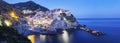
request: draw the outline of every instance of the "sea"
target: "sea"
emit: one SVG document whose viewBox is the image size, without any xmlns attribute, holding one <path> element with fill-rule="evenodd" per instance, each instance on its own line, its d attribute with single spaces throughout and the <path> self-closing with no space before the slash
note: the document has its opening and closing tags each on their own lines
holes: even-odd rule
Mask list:
<svg viewBox="0 0 120 43">
<path fill-rule="evenodd" d="M 71 34 L 68 34 L 65 30 L 63 34 L 59 35 L 33 35 L 35 36 L 33 42 L 34 43 L 120 43 L 120 19 L 118 18 L 87 18 L 83 19 L 77 18 L 77 22 L 78 20 L 79 24 L 86 25 L 87 28 L 91 28 L 90 29 L 99 31 L 105 33 L 105 35 L 101 36 L 95 36 L 88 33 L 84 31 L 78 30 L 77 30 Z"/>
</svg>

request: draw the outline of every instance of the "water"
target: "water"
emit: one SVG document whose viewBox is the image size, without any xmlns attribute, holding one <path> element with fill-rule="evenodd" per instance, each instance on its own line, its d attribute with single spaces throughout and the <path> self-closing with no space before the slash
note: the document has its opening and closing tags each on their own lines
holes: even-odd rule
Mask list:
<svg viewBox="0 0 120 43">
<path fill-rule="evenodd" d="M 105 33 L 107 35 L 103 36 L 97 37 L 90 34 L 86 32 L 79 30 L 76 31 L 70 34 L 69 34 L 65 31 L 64 30 L 64 34 L 60 35 L 35 35 L 35 40 L 34 38 L 35 43 L 120 43 L 120 33 L 119 35 L 120 31 L 120 20 L 118 19 L 107 19 L 109 20 L 105 19 L 98 19 L 100 20 L 94 19 L 95 20 L 91 19 L 84 20 L 82 19 L 78 19 L 79 23 L 82 24 L 87 25 L 87 27 L 92 29 L 100 31 Z"/>
</svg>

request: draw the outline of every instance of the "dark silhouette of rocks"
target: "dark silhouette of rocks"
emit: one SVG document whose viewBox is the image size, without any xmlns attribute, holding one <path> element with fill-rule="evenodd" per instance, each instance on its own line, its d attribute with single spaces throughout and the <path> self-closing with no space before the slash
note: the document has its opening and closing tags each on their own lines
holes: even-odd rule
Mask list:
<svg viewBox="0 0 120 43">
<path fill-rule="evenodd" d="M 32 42 L 28 39 L 27 38 L 27 37 L 20 34 L 19 34 L 17 30 L 10 27 L 7 27 L 4 22 L 5 20 L 9 20 L 13 22 L 13 24 L 16 22 L 14 18 L 10 17 L 10 15 L 9 15 L 11 11 L 16 11 L 16 13 L 19 12 L 15 10 L 17 9 L 15 8 L 10 4 L 9 4 L 2 0 L 0 0 L 0 19 L 2 19 L 1 22 L 2 22 L 2 26 L 0 26 L 0 43 L 30 43 Z"/>
<path fill-rule="evenodd" d="M 16 29 L 9 27 L 3 26 L 1 27 L 0 28 L 0 43 L 31 43 L 31 42 L 26 36 L 20 35 Z"/>
<path fill-rule="evenodd" d="M 35 3 L 32 1 L 27 1 L 29 2 L 24 2 L 13 4 L 13 6 L 20 10 L 25 10 L 26 9 L 33 10 L 40 9 L 42 11 L 48 11 L 49 9 L 40 5 Z"/>
</svg>

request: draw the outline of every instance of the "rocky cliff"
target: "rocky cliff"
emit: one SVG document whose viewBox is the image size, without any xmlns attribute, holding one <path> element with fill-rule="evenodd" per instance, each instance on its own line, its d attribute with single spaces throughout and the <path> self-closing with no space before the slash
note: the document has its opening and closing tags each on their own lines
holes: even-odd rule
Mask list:
<svg viewBox="0 0 120 43">
<path fill-rule="evenodd" d="M 27 10 L 25 9 L 33 10 L 40 9 L 42 11 L 48 11 L 49 9 L 38 4 L 37 4 L 32 1 L 27 1 L 29 2 L 24 2 L 13 4 L 12 5 L 18 9 L 21 10 Z"/>
</svg>

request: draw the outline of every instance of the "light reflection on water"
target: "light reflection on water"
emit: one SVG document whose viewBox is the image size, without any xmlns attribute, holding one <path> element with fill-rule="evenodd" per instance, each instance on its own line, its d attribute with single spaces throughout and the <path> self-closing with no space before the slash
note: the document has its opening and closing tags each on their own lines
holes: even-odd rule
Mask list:
<svg viewBox="0 0 120 43">
<path fill-rule="evenodd" d="M 35 43 L 34 39 L 35 41 L 35 35 L 30 35 L 29 34 L 28 39 L 30 39 L 32 43 Z"/>
<path fill-rule="evenodd" d="M 63 36 L 62 37 L 64 41 L 62 42 L 67 43 L 69 43 L 69 37 L 67 31 L 62 31 L 65 33 L 61 35 Z"/>
<path fill-rule="evenodd" d="M 47 36 L 43 35 L 38 36 L 40 37 L 40 40 L 37 41 L 40 41 L 41 43 L 45 43 L 45 39 L 46 37 Z M 36 38 L 37 38 L 37 37 L 36 36 Z"/>
<path fill-rule="evenodd" d="M 28 36 L 28 39 L 30 39 L 32 43 L 69 43 L 69 37 L 67 31 L 64 30 L 63 32 L 65 33 L 58 35 L 32 35 Z"/>
<path fill-rule="evenodd" d="M 68 43 L 120 43 L 120 36 L 119 38 L 120 34 L 117 33 L 120 33 L 120 20 L 79 20 L 79 23 L 82 24 L 88 25 L 86 26 L 89 28 L 103 32 L 107 35 L 99 37 L 97 37 L 92 35 L 80 30 L 76 30 L 76 31 L 70 34 L 69 32 L 68 39 Z M 65 40 L 67 40 L 67 36 L 65 35 L 65 31 L 63 35 L 52 35 L 54 36 L 49 35 L 45 35 L 45 38 L 43 38 L 39 35 L 35 35 L 35 37 L 34 42 L 39 43 L 63 43 L 64 42 L 65 43 Z M 38 39 L 39 39 L 39 41 L 35 40 Z"/>
</svg>

